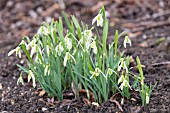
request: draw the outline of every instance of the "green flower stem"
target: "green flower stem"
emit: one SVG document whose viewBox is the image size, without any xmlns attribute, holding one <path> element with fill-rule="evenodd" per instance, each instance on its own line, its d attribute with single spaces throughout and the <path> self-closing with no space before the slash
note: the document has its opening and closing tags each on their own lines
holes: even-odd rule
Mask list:
<svg viewBox="0 0 170 113">
<path fill-rule="evenodd" d="M 119 38 L 118 34 L 118 30 L 116 30 L 115 35 L 114 39 L 115 38 L 114 51 L 114 57 L 116 60 L 117 54 L 118 42 Z"/>
</svg>

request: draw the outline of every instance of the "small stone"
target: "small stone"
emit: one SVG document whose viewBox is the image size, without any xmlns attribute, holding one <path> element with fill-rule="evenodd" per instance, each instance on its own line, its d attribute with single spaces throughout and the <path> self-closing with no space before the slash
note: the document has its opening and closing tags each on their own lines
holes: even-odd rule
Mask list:
<svg viewBox="0 0 170 113">
<path fill-rule="evenodd" d="M 35 10 L 40 14 L 43 12 L 43 7 L 39 7 Z"/>
<path fill-rule="evenodd" d="M 99 104 L 95 102 L 92 102 L 92 105 L 99 107 Z"/>
<path fill-rule="evenodd" d="M 0 83 L 0 91 L 3 87 L 2 86 L 2 83 Z"/>
<path fill-rule="evenodd" d="M 142 38 L 145 39 L 148 37 L 145 35 L 144 34 Z"/>
<path fill-rule="evenodd" d="M 46 93 L 45 90 L 41 90 L 43 91 L 40 91 L 39 96 L 42 96 Z"/>
<path fill-rule="evenodd" d="M 42 107 L 42 111 L 47 111 L 48 109 L 44 107 Z"/>
<path fill-rule="evenodd" d="M 15 103 L 13 99 L 10 101 L 12 105 Z"/>
<path fill-rule="evenodd" d="M 8 1 L 6 5 L 8 7 L 12 7 L 14 3 L 13 1 Z"/>
<path fill-rule="evenodd" d="M 110 14 L 107 10 L 105 13 L 107 18 L 111 17 L 110 16 Z"/>
<path fill-rule="evenodd" d="M 0 113 L 8 113 L 8 111 L 3 111 Z"/>
<path fill-rule="evenodd" d="M 16 77 L 15 76 L 11 77 L 15 80 L 16 80 Z"/>
<path fill-rule="evenodd" d="M 45 21 L 48 23 L 50 23 L 52 19 L 52 17 L 47 16 L 46 18 L 45 16 Z"/>
<path fill-rule="evenodd" d="M 35 19 L 36 19 L 38 15 L 37 14 L 34 10 L 29 10 L 29 12 L 28 12 L 31 17 Z"/>
</svg>

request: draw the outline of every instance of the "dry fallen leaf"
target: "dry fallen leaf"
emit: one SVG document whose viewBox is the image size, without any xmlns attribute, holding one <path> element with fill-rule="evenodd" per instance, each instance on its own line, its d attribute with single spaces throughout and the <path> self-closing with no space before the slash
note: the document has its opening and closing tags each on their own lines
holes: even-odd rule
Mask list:
<svg viewBox="0 0 170 113">
<path fill-rule="evenodd" d="M 73 92 L 76 98 L 77 94 L 77 88 L 74 82 L 75 81 L 72 81 L 71 86 Z"/>
<path fill-rule="evenodd" d="M 81 89 L 80 91 L 79 89 L 79 95 L 82 95 L 86 96 L 87 94 L 87 93 L 85 89 Z M 90 98 L 91 100 L 89 101 L 94 101 L 94 96 L 92 92 L 90 91 L 89 90 Z"/>
<path fill-rule="evenodd" d="M 46 93 L 45 90 L 41 90 L 43 91 L 40 91 L 39 95 L 40 97 L 44 95 Z"/>
<path fill-rule="evenodd" d="M 129 99 L 135 102 L 138 101 L 134 98 Z"/>
<path fill-rule="evenodd" d="M 132 67 L 136 65 L 136 63 L 132 56 L 130 56 L 130 64 Z"/>
<path fill-rule="evenodd" d="M 137 37 L 143 33 L 139 31 L 140 32 L 128 33 L 128 36 L 132 38 L 133 38 Z"/>
<path fill-rule="evenodd" d="M 63 93 L 63 97 L 67 97 L 66 98 L 70 97 L 74 97 L 75 96 L 74 93 L 70 92 L 71 93 Z"/>
<path fill-rule="evenodd" d="M 148 47 L 148 43 L 145 41 L 141 43 L 138 45 L 141 47 Z"/>
<path fill-rule="evenodd" d="M 128 28 L 135 28 L 136 26 L 136 24 L 132 23 L 126 23 L 122 25 L 123 27 Z"/>
<path fill-rule="evenodd" d="M 83 98 L 84 103 L 90 106 L 91 104 L 91 103 L 87 98 Z"/>
<path fill-rule="evenodd" d="M 62 104 L 58 107 L 63 108 L 61 107 L 65 106 L 69 105 L 72 100 L 66 99 L 65 99 L 60 103 Z"/>
</svg>

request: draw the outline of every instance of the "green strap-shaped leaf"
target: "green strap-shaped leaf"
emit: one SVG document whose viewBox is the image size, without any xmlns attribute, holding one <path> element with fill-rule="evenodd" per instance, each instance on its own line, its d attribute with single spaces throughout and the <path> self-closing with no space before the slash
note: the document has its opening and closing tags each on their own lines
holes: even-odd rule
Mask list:
<svg viewBox="0 0 170 113">
<path fill-rule="evenodd" d="M 66 47 L 63 33 L 63 25 L 62 20 L 63 19 L 59 18 L 59 22 L 55 24 L 57 24 L 57 26 L 58 34 L 61 40 L 63 46 L 66 51 Z"/>
<path fill-rule="evenodd" d="M 28 50 L 27 50 L 25 45 L 24 44 L 20 44 L 20 45 L 22 49 L 26 55 L 30 63 L 34 64 L 32 58 L 31 58 L 29 53 Z"/>
<path fill-rule="evenodd" d="M 76 16 L 72 16 L 72 20 L 76 28 L 77 28 L 78 36 L 79 40 L 81 37 L 81 28 L 76 18 L 74 17 Z"/>
</svg>

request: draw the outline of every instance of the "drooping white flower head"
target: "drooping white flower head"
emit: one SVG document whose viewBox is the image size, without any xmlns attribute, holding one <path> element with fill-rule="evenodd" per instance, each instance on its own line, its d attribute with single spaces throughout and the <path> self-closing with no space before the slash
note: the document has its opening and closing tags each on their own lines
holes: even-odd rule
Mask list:
<svg viewBox="0 0 170 113">
<path fill-rule="evenodd" d="M 72 59 L 74 63 L 76 63 L 75 58 L 68 52 L 66 52 L 64 59 L 63 66 L 64 64 L 64 68 L 65 67 L 67 63 L 67 59 L 68 60 Z"/>
<path fill-rule="evenodd" d="M 23 86 L 24 84 L 24 82 L 22 77 L 22 73 L 21 72 L 20 76 L 17 81 L 17 86 L 20 82 Z"/>
<path fill-rule="evenodd" d="M 117 74 L 113 69 L 109 68 L 108 67 L 107 74 L 107 75 L 111 75 L 114 74 L 112 73 Z"/>
<path fill-rule="evenodd" d="M 122 76 L 118 79 L 118 84 L 122 83 L 121 84 L 119 88 L 122 90 L 123 90 L 123 87 L 127 87 L 131 88 L 128 82 L 125 78 L 124 75 L 120 75 Z"/>
<path fill-rule="evenodd" d="M 131 47 L 131 41 L 128 36 L 125 36 L 124 43 L 124 48 L 126 48 L 126 45 L 128 42 Z"/>
<path fill-rule="evenodd" d="M 146 104 L 150 103 L 149 102 L 149 96 L 147 91 L 146 93 Z"/>
<path fill-rule="evenodd" d="M 14 49 L 9 52 L 8 55 L 9 56 L 13 54 L 15 51 L 16 55 L 17 56 L 20 58 L 21 58 L 21 45 L 25 45 L 27 49 L 28 45 L 23 39 L 18 46 Z"/>
<path fill-rule="evenodd" d="M 92 79 L 94 77 L 100 76 L 98 75 L 102 72 L 101 71 L 99 68 L 95 68 L 95 69 L 94 73 L 93 71 L 89 71 L 91 72 L 89 73 L 93 75 L 89 78 Z"/>
<path fill-rule="evenodd" d="M 107 70 L 108 75 L 112 75 L 113 71 L 112 73 L 112 69 L 108 68 L 108 72 Z"/>
<path fill-rule="evenodd" d="M 72 48 L 72 39 L 67 37 L 65 39 L 67 49 L 70 51 Z"/>
<path fill-rule="evenodd" d="M 16 55 L 17 56 L 20 58 L 21 58 L 21 49 L 18 45 L 15 49 L 11 50 L 8 54 L 8 56 L 11 56 L 15 51 Z"/>
<path fill-rule="evenodd" d="M 96 55 L 97 53 L 97 49 L 96 42 L 94 40 L 91 44 L 91 48 L 93 48 L 93 51 Z"/>
<path fill-rule="evenodd" d="M 128 67 L 127 69 L 126 62 L 125 63 L 124 58 L 121 58 L 118 64 L 118 71 L 122 70 L 120 69 L 125 69 L 126 71 L 127 73 L 128 71 Z"/>
<path fill-rule="evenodd" d="M 103 25 L 103 21 L 104 23 L 103 17 L 101 13 L 99 13 L 92 21 L 92 26 L 97 20 L 97 26 L 98 26 L 102 27 Z"/>
<path fill-rule="evenodd" d="M 86 40 L 84 41 L 90 42 L 92 38 L 92 30 L 90 29 L 91 30 L 86 30 L 82 32 L 83 38 L 84 36 Z M 82 41 L 83 41 L 83 40 L 82 39 Z"/>
<path fill-rule="evenodd" d="M 38 47 L 36 43 L 37 43 L 37 39 L 34 37 L 32 41 L 29 43 L 28 44 L 27 46 L 26 44 L 26 49 L 29 50 L 31 49 L 31 54 L 30 52 L 31 59 L 33 57 L 34 53 L 36 53 L 38 51 Z"/>
<path fill-rule="evenodd" d="M 55 49 L 57 54 L 60 56 L 61 54 L 64 50 L 64 49 L 61 42 L 56 46 L 56 48 Z"/>
<path fill-rule="evenodd" d="M 43 34 L 44 35 L 48 35 L 49 34 L 49 30 L 44 26 L 41 26 L 38 31 L 37 34 L 39 35 Z"/>
<path fill-rule="evenodd" d="M 93 39 L 92 38 L 92 33 L 91 28 L 90 30 L 86 30 L 82 32 L 82 36 L 84 37 L 80 39 L 80 43 L 83 44 L 85 44 L 85 48 L 83 48 L 87 51 L 89 48 L 91 44 Z"/>
<path fill-rule="evenodd" d="M 35 81 L 35 77 L 32 71 L 30 69 L 28 72 L 28 82 L 30 82 L 31 77 L 32 79 L 34 89 L 36 85 Z"/>
</svg>

